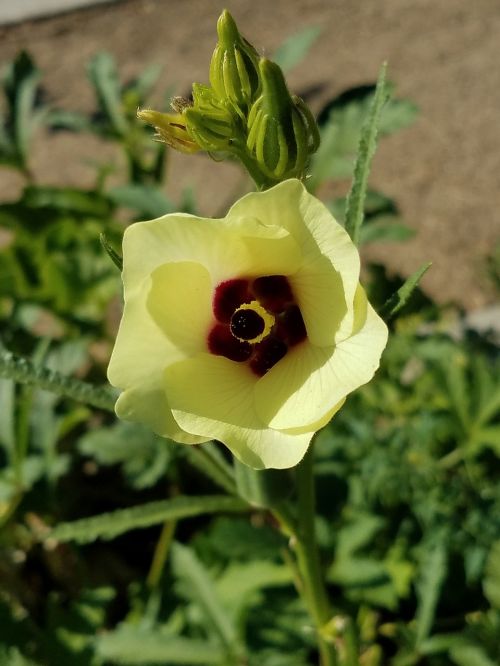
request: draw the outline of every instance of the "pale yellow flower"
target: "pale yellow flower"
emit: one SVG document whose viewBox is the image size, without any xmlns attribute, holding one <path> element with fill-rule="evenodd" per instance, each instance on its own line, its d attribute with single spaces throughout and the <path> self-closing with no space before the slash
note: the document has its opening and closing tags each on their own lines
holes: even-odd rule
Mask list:
<svg viewBox="0 0 500 666">
<path fill-rule="evenodd" d="M 300 181 L 292 179 L 263 192 L 252 193 L 239 200 L 224 219 L 204 219 L 185 214 L 170 214 L 155 220 L 133 224 L 125 232 L 123 247 L 124 312 L 108 372 L 111 383 L 123 390 L 115 407 L 119 418 L 146 423 L 160 435 L 188 444 L 218 439 L 242 461 L 255 468 L 287 468 L 300 462 L 314 433 L 326 424 L 343 404 L 348 394 L 372 378 L 387 340 L 387 327 L 370 305 L 359 282 L 359 254 L 347 234 L 321 202 L 308 193 Z"/>
</svg>

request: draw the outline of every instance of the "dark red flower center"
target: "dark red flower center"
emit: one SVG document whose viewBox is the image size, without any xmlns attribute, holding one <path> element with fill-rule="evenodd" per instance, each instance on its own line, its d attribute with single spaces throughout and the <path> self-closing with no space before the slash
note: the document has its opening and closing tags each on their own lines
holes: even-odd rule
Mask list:
<svg viewBox="0 0 500 666">
<path fill-rule="evenodd" d="M 295 301 L 288 279 L 281 275 L 259 277 L 253 280 L 240 278 L 223 282 L 215 289 L 213 301 L 213 312 L 216 320 L 208 336 L 207 342 L 209 351 L 216 355 L 221 355 L 235 362 L 248 362 L 249 366 L 256 375 L 262 376 L 287 354 L 288 349 L 302 342 L 307 336 L 305 325 L 299 308 Z"/>
</svg>

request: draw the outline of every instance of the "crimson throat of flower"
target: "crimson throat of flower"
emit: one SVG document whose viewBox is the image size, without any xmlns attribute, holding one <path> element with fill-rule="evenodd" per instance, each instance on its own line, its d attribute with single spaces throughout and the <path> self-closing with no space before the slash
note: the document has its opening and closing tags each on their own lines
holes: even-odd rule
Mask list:
<svg viewBox="0 0 500 666">
<path fill-rule="evenodd" d="M 295 301 L 288 279 L 280 274 L 253 279 L 237 278 L 222 282 L 215 290 L 213 298 L 213 312 L 216 321 L 208 334 L 207 344 L 210 352 L 240 363 L 246 362 L 257 376 L 262 376 L 284 357 L 289 349 L 306 339 L 307 335 L 301 312 Z"/>
</svg>

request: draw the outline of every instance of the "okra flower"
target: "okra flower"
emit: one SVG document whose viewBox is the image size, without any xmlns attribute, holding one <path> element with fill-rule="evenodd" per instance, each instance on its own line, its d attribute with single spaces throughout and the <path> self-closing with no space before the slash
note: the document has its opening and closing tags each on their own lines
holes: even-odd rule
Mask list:
<svg viewBox="0 0 500 666">
<path fill-rule="evenodd" d="M 204 219 L 185 214 L 170 214 L 155 220 L 133 224 L 125 232 L 123 247 L 124 312 L 108 371 L 111 384 L 123 389 L 115 408 L 120 418 L 146 423 L 158 434 L 189 445 L 215 439 L 224 443 L 239 459 L 253 468 L 288 468 L 300 462 L 314 433 L 328 422 L 344 402 L 348 394 L 372 378 L 387 340 L 387 328 L 368 302 L 359 280 L 359 255 L 350 238 L 321 202 L 307 192 L 301 182 L 292 178 L 264 192 L 251 193 L 239 200 L 223 219 Z"/>
</svg>

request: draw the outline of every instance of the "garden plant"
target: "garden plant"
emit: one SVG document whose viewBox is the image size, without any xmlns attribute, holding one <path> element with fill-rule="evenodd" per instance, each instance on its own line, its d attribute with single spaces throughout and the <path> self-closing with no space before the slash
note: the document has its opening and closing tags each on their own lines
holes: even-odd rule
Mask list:
<svg viewBox="0 0 500 666">
<path fill-rule="evenodd" d="M 24 181 L 20 198 L 0 205 L 0 665 L 13 666 L 207 665 L 232 666 L 413 666 L 494 666 L 500 663 L 500 398 L 498 339 L 448 325 L 456 309 L 434 304 L 417 285 L 430 264 L 417 267 L 407 280 L 388 275 L 383 265 L 360 263 L 359 247 L 391 241 L 400 253 L 414 231 L 403 224 L 396 202 L 367 183 L 378 140 L 413 123 L 419 113 L 411 101 L 397 98 L 383 63 L 376 83 L 347 90 L 325 104 L 316 118 L 305 100 L 289 91 L 285 74 L 306 56 L 319 31 L 309 27 L 288 39 L 271 58 L 261 58 L 225 10 L 217 23 L 217 39 L 205 84 L 193 83 L 191 97 L 176 96 L 160 111 L 149 106 L 161 70 L 154 65 L 126 84 L 108 53 L 94 55 L 86 71 L 95 95 L 95 112 L 89 115 L 54 107 L 44 93 L 40 70 L 26 51 L 4 68 L 0 136 L 0 167 L 15 170 Z M 35 178 L 29 159 L 37 132 L 92 134 L 116 146 L 116 163 L 97 162 L 93 188 L 46 186 Z M 241 168 L 240 192 L 217 217 L 204 216 L 191 189 L 174 202 L 164 193 L 172 150 L 184 153 L 183 160 L 231 161 Z"/>
</svg>

